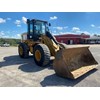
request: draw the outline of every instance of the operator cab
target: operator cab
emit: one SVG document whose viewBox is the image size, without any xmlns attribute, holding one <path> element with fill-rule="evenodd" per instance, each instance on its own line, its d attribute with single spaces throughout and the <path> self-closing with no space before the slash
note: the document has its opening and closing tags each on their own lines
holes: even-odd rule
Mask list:
<svg viewBox="0 0 100 100">
<path fill-rule="evenodd" d="M 46 32 L 50 32 L 49 31 L 48 25 L 49 26 L 51 25 L 47 23 L 49 22 L 40 20 L 33 19 L 31 20 L 27 19 L 28 31 L 28 37 L 27 35 L 28 39 L 33 39 L 35 41 L 39 40 L 39 37 L 42 35 L 46 35 Z"/>
</svg>

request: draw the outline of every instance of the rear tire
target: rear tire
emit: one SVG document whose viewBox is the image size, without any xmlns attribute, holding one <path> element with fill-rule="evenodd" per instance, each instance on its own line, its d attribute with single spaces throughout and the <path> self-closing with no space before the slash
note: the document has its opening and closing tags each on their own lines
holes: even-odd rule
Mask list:
<svg viewBox="0 0 100 100">
<path fill-rule="evenodd" d="M 29 56 L 29 46 L 28 48 L 27 44 L 23 43 L 20 43 L 18 47 L 18 52 L 20 57 L 23 58 L 28 58 Z"/>
<path fill-rule="evenodd" d="M 59 43 L 60 46 L 65 49 L 68 48 L 66 44 L 64 43 Z"/>
<path fill-rule="evenodd" d="M 34 50 L 33 52 L 34 58 L 35 63 L 39 66 L 42 66 L 43 67 L 49 64 L 50 60 L 50 51 L 48 47 L 44 44 L 38 44 L 34 47 L 33 51 Z"/>
</svg>

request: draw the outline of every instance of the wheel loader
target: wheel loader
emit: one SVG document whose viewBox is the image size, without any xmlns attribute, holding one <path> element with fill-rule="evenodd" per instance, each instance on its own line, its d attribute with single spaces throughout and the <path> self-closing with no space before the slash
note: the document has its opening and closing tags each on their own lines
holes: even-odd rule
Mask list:
<svg viewBox="0 0 100 100">
<path fill-rule="evenodd" d="M 94 58 L 89 49 L 89 47 L 83 47 L 67 48 L 67 45 L 63 43 L 59 43 L 54 36 L 50 33 L 49 26 L 51 26 L 51 24 L 46 21 L 39 20 L 35 19 L 29 20 L 31 19 L 27 19 L 27 23 L 28 29 L 27 33 L 22 34 L 22 38 L 21 42 L 18 47 L 19 56 L 22 58 L 28 58 L 29 56 L 29 51 L 32 54 L 35 62 L 38 66 L 42 66 L 43 67 L 48 65 L 52 56 L 54 57 L 53 63 L 53 67 L 57 75 L 58 75 L 62 77 L 68 78 L 75 79 L 81 76 L 91 70 L 97 67 L 98 63 L 97 62 Z"/>
</svg>

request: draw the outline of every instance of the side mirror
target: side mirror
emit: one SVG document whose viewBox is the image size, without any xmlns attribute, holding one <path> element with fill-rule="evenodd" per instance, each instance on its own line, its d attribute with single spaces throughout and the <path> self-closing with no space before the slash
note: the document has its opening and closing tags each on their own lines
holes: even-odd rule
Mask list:
<svg viewBox="0 0 100 100">
<path fill-rule="evenodd" d="M 30 19 L 27 19 L 27 23 L 30 23 Z"/>
<path fill-rule="evenodd" d="M 49 23 L 49 26 L 51 26 L 51 23 Z"/>
</svg>

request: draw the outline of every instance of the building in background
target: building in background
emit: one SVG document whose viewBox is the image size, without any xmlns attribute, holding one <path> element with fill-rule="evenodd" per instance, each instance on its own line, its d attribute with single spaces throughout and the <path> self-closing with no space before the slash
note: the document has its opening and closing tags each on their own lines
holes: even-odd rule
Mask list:
<svg viewBox="0 0 100 100">
<path fill-rule="evenodd" d="M 73 34 L 67 34 L 59 35 L 55 35 L 55 39 L 56 38 L 58 42 L 62 42 L 68 44 L 82 44 L 86 43 L 87 40 L 85 40 L 90 38 L 90 35 L 87 35 L 83 33 L 79 35 Z"/>
<path fill-rule="evenodd" d="M 86 38 L 84 39 L 84 43 L 89 44 L 100 44 L 100 36 L 91 36 L 90 38 Z"/>
</svg>

